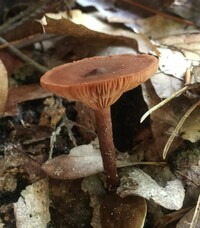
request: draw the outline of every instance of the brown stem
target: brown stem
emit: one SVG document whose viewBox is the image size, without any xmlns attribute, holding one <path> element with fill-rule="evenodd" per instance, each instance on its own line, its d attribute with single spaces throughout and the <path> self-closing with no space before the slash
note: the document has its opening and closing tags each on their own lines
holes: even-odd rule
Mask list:
<svg viewBox="0 0 200 228">
<path fill-rule="evenodd" d="M 117 182 L 117 176 L 116 159 L 115 148 L 113 143 L 112 124 L 111 117 L 110 108 L 111 107 L 99 110 L 95 110 L 96 123 L 97 127 L 98 138 L 99 138 L 100 149 L 102 157 L 104 169 L 105 173 L 106 173 L 107 179 L 108 190 L 113 191 L 111 190 L 115 190 Z"/>
</svg>

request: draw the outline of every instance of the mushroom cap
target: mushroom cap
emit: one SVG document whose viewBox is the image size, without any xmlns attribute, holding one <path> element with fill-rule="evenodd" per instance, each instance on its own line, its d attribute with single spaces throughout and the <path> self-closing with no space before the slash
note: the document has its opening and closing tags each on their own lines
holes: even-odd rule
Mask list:
<svg viewBox="0 0 200 228">
<path fill-rule="evenodd" d="M 158 58 L 148 55 L 136 55 L 126 54 L 124 55 L 102 56 L 87 58 L 69 63 L 53 68 L 42 76 L 40 82 L 42 87 L 56 94 L 69 100 L 79 101 L 84 103 L 96 110 L 106 108 L 116 102 L 123 93 L 136 87 L 150 78 L 158 69 Z"/>
</svg>

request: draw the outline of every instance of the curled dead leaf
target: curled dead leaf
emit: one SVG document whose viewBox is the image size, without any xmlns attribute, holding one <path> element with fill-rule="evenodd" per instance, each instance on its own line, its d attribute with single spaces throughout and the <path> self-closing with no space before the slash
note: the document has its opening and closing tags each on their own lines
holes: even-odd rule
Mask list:
<svg viewBox="0 0 200 228">
<path fill-rule="evenodd" d="M 0 82 L 1 80 L 0 89 L 0 117 L 4 111 L 5 106 L 6 104 L 8 93 L 8 78 L 6 69 L 3 63 L 2 62 L 1 60 L 0 63 Z"/>
<path fill-rule="evenodd" d="M 18 104 L 26 101 L 30 101 L 31 100 L 44 98 L 51 95 L 51 93 L 46 91 L 43 89 L 37 84 L 31 84 L 29 85 L 21 85 L 17 87 L 13 87 L 9 89 L 8 97 L 8 101 L 5 107 L 5 109 L 3 115 L 6 116 L 11 116 L 18 115 L 18 110 L 17 108 Z"/>
<path fill-rule="evenodd" d="M 73 148 L 70 152 L 70 156 L 65 154 L 57 157 L 44 163 L 42 167 L 45 172 L 48 175 L 53 178 L 58 179 L 75 179 L 84 177 L 92 175 L 99 172 L 102 172 L 103 170 L 102 158 L 101 157 L 99 151 L 95 150 L 92 146 L 93 145 L 81 145 L 83 146 Z"/>
<path fill-rule="evenodd" d="M 185 195 L 185 191 L 183 186 L 180 180 L 176 179 L 172 181 L 167 182 L 165 187 L 161 187 L 157 182 L 144 172 L 141 169 L 131 168 L 127 170 L 127 174 L 126 174 L 122 177 L 120 181 L 120 185 L 117 190 L 117 194 L 118 194 L 122 197 L 126 197 L 130 195 L 137 195 L 149 200 L 151 200 L 150 199 L 154 201 L 159 205 L 171 210 L 178 210 L 183 206 L 183 202 Z"/>
<path fill-rule="evenodd" d="M 49 205 L 50 201 L 49 200 L 48 183 L 46 179 L 42 179 L 26 187 L 21 193 L 21 195 L 16 203 L 14 203 L 14 211 L 16 220 L 16 224 L 18 228 L 29 227 L 41 227 L 39 228 L 47 227 L 47 225 L 50 220 Z"/>
</svg>

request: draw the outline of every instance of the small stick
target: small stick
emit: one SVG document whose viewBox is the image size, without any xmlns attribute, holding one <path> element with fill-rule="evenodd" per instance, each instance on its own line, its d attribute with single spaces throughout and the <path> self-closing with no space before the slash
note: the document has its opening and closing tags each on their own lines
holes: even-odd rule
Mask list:
<svg viewBox="0 0 200 228">
<path fill-rule="evenodd" d="M 198 187 L 200 186 L 200 185 L 193 180 L 189 177 L 183 173 L 177 170 L 176 169 L 176 173 L 177 173 L 187 179 Z"/>
<path fill-rule="evenodd" d="M 192 105 L 181 119 L 177 125 L 175 129 L 169 138 L 164 148 L 163 153 L 163 159 L 165 159 L 168 151 L 171 145 L 171 144 L 178 133 L 183 124 L 188 117 L 199 104 L 200 106 L 200 99 L 198 102 Z"/>
<path fill-rule="evenodd" d="M 180 95 L 184 92 L 189 89 L 189 87 L 187 84 L 186 86 L 177 91 L 173 94 L 156 105 L 150 109 L 141 117 L 140 122 L 141 123 L 153 112 L 165 105 L 167 103 L 174 98 Z"/>
<path fill-rule="evenodd" d="M 15 47 L 11 45 L 9 45 L 8 48 L 11 52 L 17 56 L 22 60 L 25 62 L 29 63 L 30 64 L 40 71 L 42 73 L 44 73 L 49 69 L 45 67 L 38 63 L 34 60 L 27 56 Z M 0 38 L 0 43 L 3 44 L 9 44 L 6 40 L 1 37 Z"/>
<path fill-rule="evenodd" d="M 57 37 L 57 35 L 51 34 L 42 34 L 39 33 L 25 37 L 21 39 L 12 41 L 6 44 L 0 44 L 0 49 L 3 49 L 9 47 L 11 45 L 12 45 L 18 48 L 19 49 L 32 45 L 37 42 L 42 42 L 44 40 L 49 40 Z M 59 37 L 61 37 L 60 35 Z"/>
<path fill-rule="evenodd" d="M 38 15 L 43 12 L 43 10 L 47 7 L 50 0 L 42 0 L 35 4 L 35 3 L 31 5 L 26 10 L 21 12 L 15 16 L 9 19 L 3 24 L 0 27 L 0 35 L 6 34 L 7 32 L 12 30 L 21 25 L 26 21 L 31 20 L 29 19 L 36 17 L 34 16 Z"/>
<path fill-rule="evenodd" d="M 116 161 L 117 163 L 117 168 L 129 167 L 130 166 L 143 165 L 150 166 L 148 165 L 152 166 L 150 165 L 155 166 L 166 166 L 167 164 L 167 162 L 131 162 L 131 161 L 126 163 L 126 162 L 123 161 L 122 163 L 121 161 L 117 159 Z"/>
<path fill-rule="evenodd" d="M 188 20 L 184 19 L 168 14 L 162 12 L 152 8 L 146 6 L 137 2 L 130 0 L 124 0 L 124 1 L 129 3 L 130 4 L 142 9 L 148 12 L 153 13 L 157 15 L 160 15 L 168 19 L 170 19 L 179 23 L 184 23 L 188 25 L 194 25 L 194 23 Z"/>
<path fill-rule="evenodd" d="M 193 217 L 190 225 L 190 228 L 194 228 L 197 227 L 198 224 L 197 223 L 200 216 L 200 193 L 198 199 L 197 203 Z"/>
</svg>

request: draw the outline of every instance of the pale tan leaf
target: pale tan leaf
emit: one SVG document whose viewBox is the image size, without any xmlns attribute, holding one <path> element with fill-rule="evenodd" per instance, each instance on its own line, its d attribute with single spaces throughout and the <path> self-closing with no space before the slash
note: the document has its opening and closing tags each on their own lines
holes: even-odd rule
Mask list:
<svg viewBox="0 0 200 228">
<path fill-rule="evenodd" d="M 187 117 L 184 124 L 182 125 L 180 130 L 180 134 L 182 137 L 182 138 L 190 141 L 194 143 L 200 140 L 200 114 L 200 109 L 198 108 L 195 109 L 197 110 L 192 110 L 192 113 L 188 116 Z"/>
<path fill-rule="evenodd" d="M 40 21 L 43 27 L 44 32 L 49 33 L 53 33 L 65 35 L 77 38 L 93 40 L 100 39 L 109 41 L 119 41 L 121 45 L 129 46 L 136 50 L 138 48 L 140 52 L 146 53 L 155 52 L 158 56 L 159 52 L 153 44 L 146 38 L 127 29 L 120 28 L 107 23 L 105 21 L 101 14 L 97 13 L 89 14 L 85 14 L 78 10 L 71 11 L 71 18 L 66 14 L 49 14 Z"/>
<path fill-rule="evenodd" d="M 25 190 L 22 191 L 21 196 L 18 200 L 17 203 L 14 203 L 14 210 L 16 219 L 16 223 L 18 228 L 28 228 L 26 227 L 33 228 L 39 227 L 42 228 L 46 228 L 49 221 L 50 221 L 49 206 L 50 200 L 49 202 L 48 184 L 47 180 L 43 179 L 41 180 L 36 182 L 31 185 L 27 186 Z"/>
<path fill-rule="evenodd" d="M 0 86 L 0 117 L 3 114 L 7 99 L 8 93 L 8 77 L 6 69 L 3 63 L 2 62 L 1 60 L 0 63 L 0 83 L 1 81 Z"/>
<path fill-rule="evenodd" d="M 55 158 L 44 163 L 42 167 L 45 172 L 50 176 L 53 178 L 58 179 L 75 179 L 84 177 L 92 175 L 96 173 L 104 171 L 103 170 L 103 166 L 102 159 L 100 153 L 100 151 L 95 149 L 91 144 L 87 145 L 83 145 L 78 147 L 73 148 L 70 152 L 70 155 L 61 155 Z"/>
<path fill-rule="evenodd" d="M 134 168 L 129 170 L 127 174 L 123 175 L 121 179 L 119 189 L 118 187 L 117 192 L 121 197 L 125 197 L 131 195 L 137 195 L 149 200 L 151 199 L 152 200 L 156 203 L 168 209 L 173 210 L 178 210 L 182 207 L 184 198 L 185 196 L 185 191 L 183 186 L 180 180 L 176 179 L 172 181 L 167 182 L 165 187 L 161 187 L 157 182 L 148 175 L 145 173 L 140 169 L 139 169 Z"/>
</svg>

